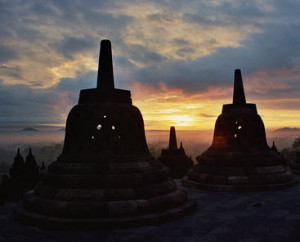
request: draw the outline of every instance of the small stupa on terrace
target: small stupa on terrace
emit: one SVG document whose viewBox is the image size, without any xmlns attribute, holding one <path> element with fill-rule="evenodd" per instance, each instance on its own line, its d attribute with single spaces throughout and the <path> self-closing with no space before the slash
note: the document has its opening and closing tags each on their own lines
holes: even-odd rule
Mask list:
<svg viewBox="0 0 300 242">
<path fill-rule="evenodd" d="M 159 159 L 164 165 L 170 168 L 170 176 L 173 178 L 178 178 L 182 177 L 186 175 L 187 171 L 193 167 L 193 162 L 185 153 L 182 143 L 181 141 L 180 148 L 177 147 L 177 142 L 175 128 L 176 127 L 172 126 L 170 128 L 169 147 L 166 149 L 162 149 L 161 155 Z"/>
</svg>

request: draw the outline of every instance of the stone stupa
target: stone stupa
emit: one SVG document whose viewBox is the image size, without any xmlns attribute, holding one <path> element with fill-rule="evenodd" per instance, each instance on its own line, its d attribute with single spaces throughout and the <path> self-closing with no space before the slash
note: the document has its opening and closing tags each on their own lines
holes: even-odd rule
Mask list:
<svg viewBox="0 0 300 242">
<path fill-rule="evenodd" d="M 161 155 L 159 159 L 162 163 L 170 169 L 170 176 L 173 178 L 180 178 L 186 175 L 187 171 L 191 169 L 194 165 L 193 162 L 185 153 L 182 143 L 181 141 L 180 148 L 177 147 L 177 142 L 175 128 L 176 127 L 172 126 L 170 128 L 169 147 L 166 149 L 162 149 Z"/>
<path fill-rule="evenodd" d="M 234 84 L 233 103 L 224 105 L 223 106 L 222 114 L 217 118 L 212 145 L 201 155 L 197 157 L 198 165 L 188 172 L 187 176 L 183 178 L 183 184 L 190 187 L 223 190 L 238 190 L 245 191 L 277 188 L 293 184 L 296 180 L 282 155 L 267 145 L 265 129 L 262 119 L 258 114 L 255 104 L 246 103 L 241 73 L 240 70 L 235 70 Z"/>
<path fill-rule="evenodd" d="M 114 82 L 111 45 L 110 40 L 102 40 L 101 44 L 97 84 L 97 88 L 81 90 L 78 104 L 71 109 L 67 119 L 64 145 L 62 153 L 48 168 L 40 171 L 41 183 L 25 195 L 23 201 L 23 206 L 16 211 L 16 218 L 23 223 L 50 229 L 89 229 L 120 228 L 155 223 L 178 217 L 191 210 L 195 207 L 195 202 L 188 199 L 185 189 L 178 187 L 169 176 L 169 169 L 156 160 L 149 152 L 145 137 L 144 124 L 142 116 L 138 108 L 132 105 L 130 91 L 114 88 Z"/>
</svg>

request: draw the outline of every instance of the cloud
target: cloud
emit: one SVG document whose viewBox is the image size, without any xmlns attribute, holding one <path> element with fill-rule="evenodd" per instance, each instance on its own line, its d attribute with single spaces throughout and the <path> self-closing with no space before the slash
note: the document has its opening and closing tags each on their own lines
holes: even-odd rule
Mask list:
<svg viewBox="0 0 300 242">
<path fill-rule="evenodd" d="M 201 118 L 202 117 L 211 118 L 217 118 L 215 117 L 217 116 L 204 113 L 200 113 Z"/>
<path fill-rule="evenodd" d="M 2 101 L 0 110 L 7 112 L 7 117 L 3 116 L 2 120 L 25 119 L 35 120 L 27 107 L 33 107 L 32 111 L 39 121 L 52 120 L 62 120 L 71 104 L 77 101 L 79 89 L 95 86 L 99 40 L 105 38 L 112 40 L 116 87 L 131 89 L 135 82 L 147 89 L 169 92 L 180 90 L 183 95 L 190 96 L 205 95 L 215 88 L 220 88 L 230 92 L 232 88 L 234 68 L 241 68 L 244 79 L 248 100 L 290 100 L 280 104 L 280 108 L 296 108 L 298 104 L 300 59 L 300 23 L 298 15 L 300 3 L 291 0 L 251 1 L 222 1 L 218 0 L 208 1 L 159 1 L 98 1 L 94 0 L 80 1 L 63 1 L 53 0 L 41 3 L 33 0 L 23 1 L 11 0 L 0 2 L 0 70 Z M 14 101 L 8 102 L 10 96 L 14 96 Z M 216 96 L 214 100 L 224 98 Z M 210 115 L 204 110 L 202 114 Z"/>
<path fill-rule="evenodd" d="M 2 75 L 11 77 L 15 79 L 21 79 L 22 77 L 20 72 L 20 68 L 16 67 L 10 67 L 4 64 L 0 65 L 0 71 L 2 74 Z"/>
<path fill-rule="evenodd" d="M 230 87 L 233 81 L 233 70 L 240 67 L 244 76 L 253 75 L 263 70 L 268 71 L 271 77 L 273 71 L 282 69 L 291 70 L 296 66 L 296 61 L 298 61 L 300 56 L 300 47 L 297 40 L 300 38 L 300 24 L 288 26 L 284 24 L 279 25 L 269 24 L 265 31 L 254 34 L 246 40 L 241 41 L 241 47 L 226 47 L 218 48 L 213 54 L 191 60 L 182 61 L 180 60 L 170 61 L 163 65 L 153 65 L 137 70 L 133 73 L 134 79 L 148 85 L 152 85 L 157 87 L 159 83 L 164 82 L 168 87 L 179 88 L 191 93 L 207 91 L 207 88 L 213 85 L 226 85 Z M 282 76 L 281 83 L 287 83 L 289 76 L 289 72 Z M 187 49 L 189 52 L 193 49 Z M 266 87 L 266 92 L 269 90 Z"/>
<path fill-rule="evenodd" d="M 75 54 L 79 52 L 82 52 L 86 50 L 96 49 L 94 43 L 89 40 L 91 38 L 87 38 L 79 37 L 81 38 L 70 36 L 66 36 L 68 37 L 64 37 L 63 40 L 59 41 L 58 42 L 54 44 L 54 46 L 57 52 L 62 54 L 68 59 L 72 59 Z"/>
<path fill-rule="evenodd" d="M 15 85 L 10 85 L 4 84 L 0 79 L 0 113 L 6 114 L 0 116 L 0 123 L 15 122 L 28 122 L 52 124 L 60 124 L 65 123 L 67 115 L 72 106 L 76 105 L 78 101 L 79 93 L 81 89 L 91 88 L 96 86 L 96 72 L 90 72 L 76 78 L 77 79 L 67 78 L 62 79 L 59 83 L 53 87 L 40 89 L 41 88 L 32 88 L 26 85 L 19 84 Z"/>
<path fill-rule="evenodd" d="M 13 49 L 8 46 L 2 45 L 0 43 L 0 64 L 12 60 L 16 58 L 17 54 Z"/>
</svg>

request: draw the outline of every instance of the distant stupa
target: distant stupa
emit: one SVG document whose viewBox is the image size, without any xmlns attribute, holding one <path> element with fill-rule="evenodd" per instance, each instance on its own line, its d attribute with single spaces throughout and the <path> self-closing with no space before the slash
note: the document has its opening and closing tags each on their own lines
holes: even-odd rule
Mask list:
<svg viewBox="0 0 300 242">
<path fill-rule="evenodd" d="M 24 196 L 23 207 L 16 211 L 16 218 L 24 223 L 47 228 L 70 229 L 100 229 L 110 227 L 115 228 L 133 226 L 159 222 L 180 216 L 194 208 L 195 202 L 188 199 L 186 191 L 175 184 L 168 176 L 168 169 L 151 156 L 146 142 L 143 119 L 139 109 L 132 105 L 130 91 L 114 88 L 114 82 L 111 44 L 110 40 L 102 40 L 101 44 L 97 83 L 97 88 L 81 90 L 78 105 L 72 108 L 67 118 L 64 147 L 61 155 L 46 169 L 40 171 L 41 182 L 35 189 Z"/>
<path fill-rule="evenodd" d="M 267 144 L 265 129 L 262 119 L 258 114 L 255 104 L 246 103 L 242 78 L 240 70 L 235 70 L 234 84 L 233 103 L 229 104 L 223 105 L 222 113 L 216 121 L 213 142 L 211 146 L 201 155 L 197 157 L 198 165 L 189 172 L 187 176 L 183 178 L 183 185 L 191 187 L 224 190 L 255 190 L 276 188 L 293 184 L 296 180 L 290 170 L 281 154 L 276 151 L 275 143 L 271 149 Z"/>
<path fill-rule="evenodd" d="M 170 168 L 170 176 L 173 178 L 178 178 L 182 177 L 186 175 L 187 171 L 193 167 L 193 161 L 187 156 L 186 155 L 183 147 L 181 142 L 179 150 L 177 147 L 177 142 L 175 128 L 173 125 L 171 128 L 170 126 L 170 132 L 169 145 L 168 149 L 162 149 L 161 155 L 159 159 L 163 164 Z"/>
<path fill-rule="evenodd" d="M 17 153 L 14 159 L 12 166 L 9 171 L 10 175 L 10 178 L 15 181 L 22 182 L 24 177 L 24 164 L 25 166 L 24 160 L 20 152 L 20 148 L 18 148 L 17 151 Z"/>
<path fill-rule="evenodd" d="M 0 186 L 0 197 L 2 196 L 3 201 L 13 200 L 17 200 L 21 199 L 26 192 L 34 188 L 37 184 L 39 179 L 38 174 L 39 167 L 38 166 L 30 148 L 27 156 L 25 162 L 22 156 L 19 147 L 17 153 L 14 159 L 12 166 L 9 170 L 9 176 L 5 174 L 2 178 L 2 183 Z"/>
</svg>

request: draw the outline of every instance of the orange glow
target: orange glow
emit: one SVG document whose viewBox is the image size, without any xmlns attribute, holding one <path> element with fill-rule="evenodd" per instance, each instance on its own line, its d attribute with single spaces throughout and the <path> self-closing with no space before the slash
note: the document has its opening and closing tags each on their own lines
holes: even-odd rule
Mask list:
<svg viewBox="0 0 300 242">
<path fill-rule="evenodd" d="M 211 88 L 207 92 L 198 94 L 190 95 L 185 95 L 181 89 L 167 89 L 164 85 L 156 89 L 151 87 L 143 86 L 137 83 L 133 83 L 131 86 L 131 91 L 133 98 L 134 105 L 140 109 L 143 115 L 145 123 L 145 129 L 152 130 L 168 130 L 170 126 L 176 126 L 176 129 L 183 130 L 208 130 L 213 129 L 216 118 L 221 112 L 222 105 L 226 100 L 224 97 L 229 95 L 230 90 L 225 90 L 220 87 Z"/>
<path fill-rule="evenodd" d="M 163 85 L 157 88 L 146 86 L 135 82 L 130 85 L 133 100 L 133 104 L 141 110 L 145 124 L 145 129 L 150 130 L 168 130 L 170 126 L 175 126 L 179 130 L 213 130 L 218 115 L 221 114 L 223 104 L 227 104 L 232 102 L 232 87 L 225 87 L 215 86 L 202 93 L 198 93 L 191 95 L 184 94 L 183 90 L 177 89 L 169 89 Z M 250 96 L 246 99 L 250 103 L 256 103 L 258 111 L 264 122 L 266 129 L 274 129 L 282 127 L 299 127 L 300 110 L 288 110 L 284 107 L 280 108 L 280 105 L 290 101 L 286 99 L 281 100 L 279 99 L 269 100 L 267 96 L 265 99 L 254 100 Z M 299 102 L 300 107 L 300 99 L 293 98 L 292 102 Z M 247 92 L 250 88 L 246 87 L 246 97 Z"/>
</svg>

